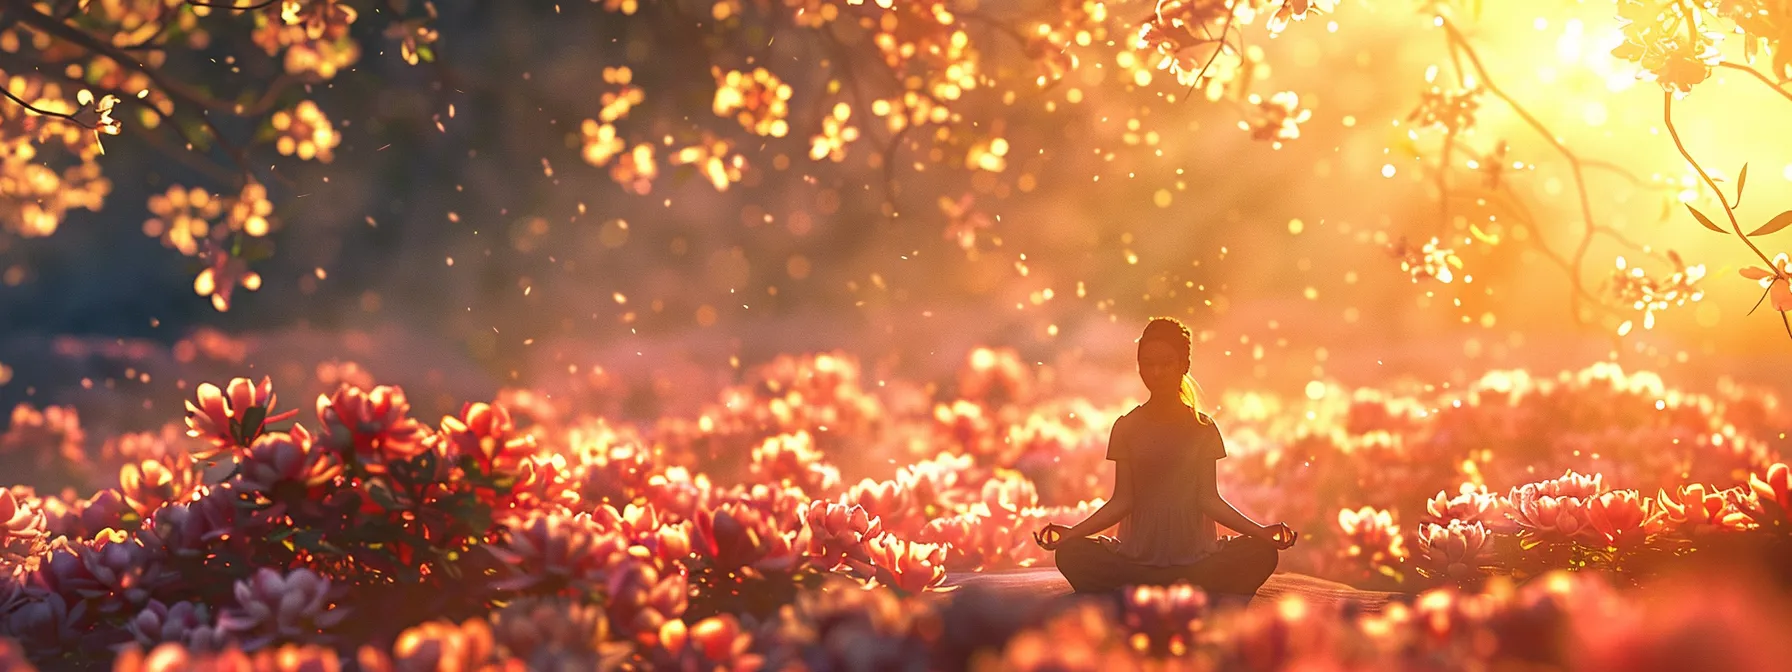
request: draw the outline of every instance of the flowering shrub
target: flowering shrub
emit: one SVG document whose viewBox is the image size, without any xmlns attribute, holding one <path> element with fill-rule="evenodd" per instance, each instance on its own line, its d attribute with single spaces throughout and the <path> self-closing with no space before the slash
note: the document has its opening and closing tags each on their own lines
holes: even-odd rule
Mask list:
<svg viewBox="0 0 1792 672">
<path fill-rule="evenodd" d="M 975 356 L 960 385 L 981 395 L 929 404 L 887 401 L 858 387 L 856 362 L 838 354 L 776 360 L 729 390 L 704 421 L 619 425 L 514 389 L 429 424 L 412 417 L 403 389 L 344 382 L 317 399 L 315 421 L 278 409 L 271 379 L 199 386 L 187 406 L 187 438 L 149 432 L 113 441 L 93 460 L 73 411 L 16 410 L 0 455 L 53 482 L 67 460 L 118 461 L 117 476 L 92 489 L 39 490 L 23 483 L 0 491 L 0 635 L 30 644 L 0 653 L 40 666 L 111 660 L 121 669 L 359 666 L 363 669 L 593 667 L 724 668 L 848 666 L 848 648 L 896 667 L 958 666 L 976 651 L 1017 669 L 1134 665 L 1147 658 L 1215 660 L 1262 668 L 1323 659 L 1373 666 L 1433 655 L 1492 662 L 1526 655 L 1622 657 L 1616 644 L 1677 622 L 1649 614 L 1616 624 L 1575 620 L 1633 603 L 1621 589 L 1673 573 L 1677 559 L 1739 548 L 1782 554 L 1791 535 L 1792 469 L 1759 437 L 1781 417 L 1773 397 L 1706 397 L 1669 390 L 1656 379 L 1600 366 L 1547 381 L 1496 373 L 1446 398 L 1376 391 L 1299 401 L 1225 398 L 1219 417 L 1231 456 L 1221 464 L 1222 491 L 1253 517 L 1287 520 L 1309 539 L 1283 555 L 1283 568 L 1418 596 L 1373 616 L 1295 601 L 1236 610 L 1186 586 L 1129 590 L 1115 614 L 1089 609 L 1030 612 L 996 624 L 975 605 L 989 597 L 945 592 L 946 574 L 1050 564 L 1029 534 L 1048 522 L 1077 523 L 1102 505 L 1104 432 L 1123 409 L 1055 399 L 1049 383 L 992 351 Z M 1589 632 L 1588 648 L 1530 653 L 1478 645 L 1481 631 L 1530 638 L 1568 622 Z M 934 452 L 880 471 L 852 450 L 912 455 L 919 435 Z M 991 640 L 971 643 L 939 628 L 949 615 Z M 741 452 L 733 461 L 707 458 L 724 445 Z M 1668 440 L 1638 447 L 1644 429 Z M 1031 398 L 1031 412 L 1003 399 Z"/>
</svg>

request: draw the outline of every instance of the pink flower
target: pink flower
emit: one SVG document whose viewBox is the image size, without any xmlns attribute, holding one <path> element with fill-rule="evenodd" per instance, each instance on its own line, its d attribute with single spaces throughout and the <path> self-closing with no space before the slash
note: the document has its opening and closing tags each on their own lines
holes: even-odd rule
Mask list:
<svg viewBox="0 0 1792 672">
<path fill-rule="evenodd" d="M 912 593 L 938 588 L 945 576 L 946 546 L 904 541 L 886 533 L 868 541 L 870 561 L 875 568 L 875 579 L 881 584 Z"/>
<path fill-rule="evenodd" d="M 708 476 L 701 473 L 694 474 L 686 467 L 676 466 L 650 476 L 647 480 L 643 495 L 664 514 L 672 514 L 681 519 L 690 519 L 699 511 L 712 505 L 714 488 Z"/>
<path fill-rule="evenodd" d="M 487 546 L 488 551 L 511 567 L 514 576 L 496 582 L 493 586 L 505 590 L 540 591 L 555 592 L 570 586 L 585 584 L 602 584 L 613 569 L 627 555 L 628 543 L 621 535 L 602 529 L 588 515 L 567 516 L 559 514 L 536 512 L 510 523 L 508 541 L 504 546 Z"/>
<path fill-rule="evenodd" d="M 42 538 L 46 533 L 46 521 L 43 511 L 35 506 L 28 500 L 16 496 L 9 490 L 0 489 L 0 549 L 4 549 L 7 544 L 16 540 L 34 542 Z"/>
<path fill-rule="evenodd" d="M 981 489 L 981 502 L 993 516 L 1010 516 L 1015 515 L 1026 509 L 1037 507 L 1039 502 L 1038 494 L 1032 481 L 1018 472 L 1002 469 L 998 469 L 993 477 L 985 481 Z"/>
<path fill-rule="evenodd" d="M 628 560 L 612 572 L 606 586 L 607 601 L 606 609 L 609 620 L 622 634 L 631 635 L 641 643 L 651 645 L 654 637 L 667 622 L 675 622 L 683 616 L 688 606 L 689 585 L 681 569 L 662 574 L 652 563 L 640 560 Z"/>
<path fill-rule="evenodd" d="M 1497 496 L 1468 484 L 1462 484 L 1458 495 L 1452 498 L 1446 496 L 1446 492 L 1441 490 L 1426 504 L 1426 516 L 1421 518 L 1420 523 L 1446 524 L 1450 520 L 1462 520 L 1466 522 L 1480 521 L 1485 522 L 1490 518 L 1499 516 L 1499 504 Z"/>
<path fill-rule="evenodd" d="M 863 507 L 815 501 L 802 514 L 803 523 L 808 529 L 810 541 L 806 552 L 818 568 L 829 570 L 837 568 L 840 564 L 851 562 L 869 571 L 869 553 L 866 544 L 869 539 L 884 534 L 879 519 L 869 516 Z"/>
<path fill-rule="evenodd" d="M 126 537 L 122 532 L 115 536 L 105 535 L 95 540 L 93 549 L 78 554 L 97 588 L 83 591 L 87 597 L 94 599 L 100 614 L 111 615 L 134 613 L 142 609 L 148 602 L 152 593 L 172 581 L 176 577 L 166 570 L 156 550 L 146 547 L 140 539 Z"/>
<path fill-rule="evenodd" d="M 332 395 L 318 397 L 317 414 L 322 427 L 321 441 L 340 453 L 351 454 L 361 459 L 381 463 L 389 459 L 407 457 L 420 451 L 425 428 L 407 415 L 410 409 L 402 389 L 389 386 L 379 386 L 370 391 L 344 384 Z"/>
<path fill-rule="evenodd" d="M 1570 496 L 1557 497 L 1545 494 L 1539 484 L 1527 484 L 1513 490 L 1510 498 L 1512 509 L 1506 514 L 1523 532 L 1550 540 L 1565 541 L 1578 537 L 1596 534 L 1592 527 L 1586 507 L 1581 498 Z"/>
<path fill-rule="evenodd" d="M 1622 490 L 1603 493 L 1589 500 L 1587 508 L 1591 524 L 1596 533 L 1609 546 L 1625 548 L 1643 543 L 1648 535 L 1660 528 L 1657 519 L 1659 513 L 1654 507 L 1655 500 L 1641 496 L 1635 490 Z"/>
<path fill-rule="evenodd" d="M 1559 498 L 1564 497 L 1576 497 L 1584 500 L 1605 492 L 1602 481 L 1603 474 L 1584 475 L 1569 469 L 1560 477 L 1535 483 L 1538 493 Z"/>
<path fill-rule="evenodd" d="M 213 521 L 206 518 L 203 511 L 196 511 L 190 502 L 174 502 L 157 509 L 137 535 L 143 545 L 156 552 L 180 559 L 192 560 L 204 557 L 212 540 L 229 532 L 229 528 L 217 529 Z"/>
<path fill-rule="evenodd" d="M 310 434 L 303 427 L 295 426 L 292 432 L 267 434 L 258 438 L 248 450 L 239 466 L 235 483 L 243 492 L 256 494 L 268 501 L 283 503 L 294 500 L 314 499 L 312 490 L 332 481 L 342 473 L 343 465 L 336 455 L 315 445 Z"/>
<path fill-rule="evenodd" d="M 304 568 L 292 570 L 283 575 L 273 569 L 264 567 L 249 578 L 237 582 L 233 590 L 238 605 L 224 611 L 219 621 L 219 627 L 245 639 L 243 645 L 246 650 L 260 649 L 276 642 L 294 642 L 317 639 L 322 632 L 332 628 L 347 616 L 347 609 L 334 606 L 330 580 Z"/>
<path fill-rule="evenodd" d="M 840 484 L 839 470 L 826 462 L 824 455 L 815 447 L 813 438 L 805 429 L 792 434 L 781 434 L 767 438 L 752 450 L 749 471 L 758 482 L 798 486 L 808 493 L 821 493 L 831 490 Z"/>
<path fill-rule="evenodd" d="M 726 502 L 715 509 L 700 511 L 694 516 L 691 538 L 694 548 L 699 554 L 712 560 L 716 568 L 725 571 L 746 567 L 769 571 L 791 571 L 802 560 L 792 546 L 792 539 L 776 527 L 756 508 L 734 502 Z"/>
<path fill-rule="evenodd" d="M 205 460 L 222 453 L 249 446 L 264 430 L 266 424 L 286 420 L 296 415 L 296 410 L 276 415 L 272 413 L 276 400 L 269 377 L 264 377 L 259 384 L 242 377 L 232 379 L 225 391 L 210 383 L 200 384 L 196 396 L 197 404 L 192 400 L 186 401 L 188 435 L 210 442 L 210 449 L 198 451 L 193 455 L 195 459 Z"/>
<path fill-rule="evenodd" d="M 65 505 L 59 500 L 44 499 L 47 530 L 53 534 L 75 538 L 89 537 L 107 528 L 122 528 L 124 515 L 131 510 L 117 490 L 110 488 L 96 492 L 91 498 L 76 501 L 71 505 Z"/>
<path fill-rule="evenodd" d="M 1419 571 L 1431 576 L 1451 578 L 1467 578 L 1477 573 L 1482 563 L 1481 554 L 1490 535 L 1482 523 L 1451 520 L 1445 525 L 1426 523 L 1420 525 L 1418 540 Z"/>
<path fill-rule="evenodd" d="M 121 469 L 118 490 L 126 504 L 141 517 L 146 517 L 157 508 L 168 502 L 186 499 L 191 496 L 199 485 L 203 474 L 189 456 L 183 455 L 166 461 L 152 459 L 126 465 Z"/>
<path fill-rule="evenodd" d="M 127 623 L 126 627 L 136 642 L 145 647 L 151 647 L 166 642 L 182 644 L 199 651 L 216 651 L 224 648 L 226 636 L 224 632 L 216 627 L 205 605 L 198 602 L 176 602 L 172 607 L 152 599 L 141 612 Z"/>
<path fill-rule="evenodd" d="M 535 452 L 534 436 L 517 433 L 508 411 L 503 406 L 480 403 L 471 403 L 463 406 L 459 416 L 444 417 L 441 424 L 441 433 L 459 456 L 473 457 L 485 474 L 497 474 L 513 471 L 523 459 Z"/>
<path fill-rule="evenodd" d="M 910 534 L 918 531 L 927 521 L 927 516 L 916 507 L 918 503 L 907 488 L 894 480 L 876 481 L 864 478 L 836 499 L 841 505 L 862 507 L 867 514 L 881 520 L 884 528 L 897 530 Z"/>
<path fill-rule="evenodd" d="M 1341 509 L 1338 514 L 1338 521 L 1346 547 L 1345 554 L 1350 557 L 1369 557 L 1372 562 L 1388 562 L 1406 555 L 1402 536 L 1390 510 L 1378 510 L 1371 507 L 1363 507 L 1357 510 Z"/>
<path fill-rule="evenodd" d="M 581 500 L 594 504 L 627 501 L 644 492 L 654 464 L 650 454 L 636 446 L 624 444 L 604 447 L 600 450 L 587 451 L 580 455 L 581 462 L 574 470 L 573 480 L 577 485 Z M 578 445 L 579 429 L 571 432 L 574 446 Z"/>
</svg>

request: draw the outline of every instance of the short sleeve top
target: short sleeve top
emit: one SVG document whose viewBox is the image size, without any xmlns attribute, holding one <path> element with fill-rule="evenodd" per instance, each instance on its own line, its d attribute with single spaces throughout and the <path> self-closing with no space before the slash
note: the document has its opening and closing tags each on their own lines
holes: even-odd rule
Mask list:
<svg viewBox="0 0 1792 672">
<path fill-rule="evenodd" d="M 1213 521 L 1200 509 L 1199 492 L 1214 485 L 1203 481 L 1212 477 L 1212 461 L 1227 456 L 1219 429 L 1211 417 L 1202 413 L 1199 423 L 1193 414 L 1164 417 L 1147 416 L 1137 408 L 1118 420 L 1105 457 L 1116 462 L 1119 469 L 1131 469 L 1134 506 L 1120 526 L 1120 553 L 1138 562 L 1153 565 L 1182 565 L 1195 563 L 1216 549 L 1217 532 Z"/>
</svg>

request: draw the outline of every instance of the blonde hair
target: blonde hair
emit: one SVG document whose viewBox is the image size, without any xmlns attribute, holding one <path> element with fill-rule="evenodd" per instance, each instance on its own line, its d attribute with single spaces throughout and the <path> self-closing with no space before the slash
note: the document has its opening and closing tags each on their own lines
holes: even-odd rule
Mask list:
<svg viewBox="0 0 1792 672">
<path fill-rule="evenodd" d="M 1190 330 L 1182 323 L 1174 317 L 1154 317 L 1147 325 L 1138 341 L 1141 349 L 1146 342 L 1160 339 L 1180 346 L 1185 357 L 1189 356 L 1192 349 L 1192 339 Z M 1200 386 L 1186 369 L 1182 376 L 1178 395 L 1181 402 L 1190 408 L 1198 422 L 1206 423 L 1206 415 L 1203 410 L 1202 403 L 1204 396 Z"/>
</svg>

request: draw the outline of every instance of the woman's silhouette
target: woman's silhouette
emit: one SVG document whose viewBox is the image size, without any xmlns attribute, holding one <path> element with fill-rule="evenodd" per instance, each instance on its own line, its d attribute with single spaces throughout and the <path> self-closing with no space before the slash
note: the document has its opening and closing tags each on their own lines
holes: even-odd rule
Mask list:
<svg viewBox="0 0 1792 672">
<path fill-rule="evenodd" d="M 1055 552 L 1057 567 L 1078 593 L 1111 591 L 1128 585 L 1165 585 L 1186 581 L 1211 593 L 1252 594 L 1275 570 L 1279 551 L 1290 547 L 1299 535 L 1283 523 L 1263 527 L 1241 514 L 1219 495 L 1216 484 L 1216 460 L 1226 455 L 1222 437 L 1212 418 L 1201 411 L 1197 389 L 1188 373 L 1192 345 L 1188 328 L 1172 317 L 1151 319 L 1138 341 L 1138 367 L 1151 398 L 1116 421 L 1109 440 L 1107 458 L 1117 463 L 1113 496 L 1101 508 L 1073 528 L 1051 523 L 1034 536 L 1042 547 Z M 1216 521 L 1245 536 L 1218 538 Z M 1092 535 L 1119 523 L 1119 540 Z"/>
</svg>

